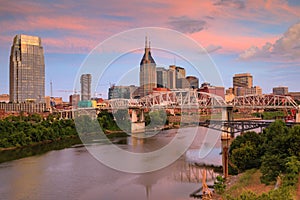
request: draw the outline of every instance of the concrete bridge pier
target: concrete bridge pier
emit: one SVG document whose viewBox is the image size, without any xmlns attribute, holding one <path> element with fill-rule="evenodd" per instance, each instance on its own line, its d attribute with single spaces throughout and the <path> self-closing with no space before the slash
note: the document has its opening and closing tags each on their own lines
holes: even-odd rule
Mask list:
<svg viewBox="0 0 300 200">
<path fill-rule="evenodd" d="M 300 121 L 300 110 L 297 110 L 296 117 L 296 121 L 295 122 L 299 123 Z"/>
<path fill-rule="evenodd" d="M 145 130 L 145 123 L 144 110 L 142 109 L 132 109 L 131 112 L 131 133 L 135 133 L 144 132 Z"/>
<path fill-rule="evenodd" d="M 233 133 L 232 135 L 233 130 L 230 130 L 233 128 L 223 126 L 223 131 L 221 136 L 222 152 L 222 158 L 223 174 L 224 178 L 227 178 L 228 176 L 228 172 L 229 154 L 229 148 L 233 138 Z M 222 119 L 226 119 L 228 122 L 233 121 L 233 107 L 231 106 L 227 107 L 224 107 L 222 111 Z"/>
</svg>

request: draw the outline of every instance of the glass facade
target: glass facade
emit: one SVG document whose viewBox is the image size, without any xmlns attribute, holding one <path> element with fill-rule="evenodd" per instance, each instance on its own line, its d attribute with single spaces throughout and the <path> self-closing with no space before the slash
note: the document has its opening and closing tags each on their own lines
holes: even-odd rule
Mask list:
<svg viewBox="0 0 300 200">
<path fill-rule="evenodd" d="M 22 35 L 23 34 L 15 36 L 11 49 L 10 62 L 10 102 L 28 102 L 45 103 L 45 72 L 44 55 L 43 48 L 41 44 L 41 38 L 34 36 Z"/>
<path fill-rule="evenodd" d="M 81 83 L 81 99 L 82 101 L 86 101 L 91 100 L 91 84 L 92 78 L 91 74 L 82 74 L 81 77 L 80 81 Z"/>
</svg>

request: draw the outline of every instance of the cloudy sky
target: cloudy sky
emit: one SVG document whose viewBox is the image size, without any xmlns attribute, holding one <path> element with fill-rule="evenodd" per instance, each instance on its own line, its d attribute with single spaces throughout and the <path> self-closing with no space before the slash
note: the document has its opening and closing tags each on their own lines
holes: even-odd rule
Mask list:
<svg viewBox="0 0 300 200">
<path fill-rule="evenodd" d="M 72 90 L 74 85 L 74 78 L 78 72 L 81 65 L 89 54 L 96 46 L 110 37 L 121 32 L 136 28 L 147 27 L 159 27 L 171 29 L 181 32 L 206 48 L 220 73 L 225 87 L 230 87 L 232 83 L 232 77 L 235 73 L 250 72 L 254 77 L 254 85 L 262 86 L 264 93 L 270 93 L 273 86 L 288 86 L 290 91 L 300 91 L 300 4 L 298 0 L 188 0 L 184 1 L 158 0 L 147 1 L 133 0 L 129 1 L 115 0 L 106 1 L 100 0 L 73 1 L 69 0 L 46 1 L 30 0 L 10 1 L 0 0 L 0 94 L 9 92 L 9 57 L 11 44 L 14 36 L 19 33 L 40 36 L 45 52 L 46 76 L 46 95 L 50 95 L 50 80 L 53 80 L 53 92 L 55 96 L 62 96 L 66 97 L 68 93 L 60 90 Z M 97 92 L 105 97 L 110 83 L 117 82 L 112 75 L 112 79 L 102 83 L 102 86 L 97 88 Z M 123 69 L 128 68 L 126 61 L 119 66 Z M 138 55 L 137 59 L 133 61 L 138 65 L 142 55 Z M 155 57 L 155 52 L 152 53 L 157 62 L 167 62 Z M 187 70 L 189 75 L 194 75 L 192 70 Z M 155 41 L 151 39 L 151 44 L 155 45 Z M 141 42 L 146 35 L 141 35 Z M 142 48 L 145 43 L 140 43 Z M 133 80 L 133 84 L 139 83 Z M 173 64 L 173 60 L 168 64 Z"/>
</svg>

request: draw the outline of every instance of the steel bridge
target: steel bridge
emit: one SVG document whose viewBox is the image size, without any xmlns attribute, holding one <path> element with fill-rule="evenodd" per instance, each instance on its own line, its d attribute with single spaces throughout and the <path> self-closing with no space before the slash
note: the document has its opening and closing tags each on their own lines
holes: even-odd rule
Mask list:
<svg viewBox="0 0 300 200">
<path fill-rule="evenodd" d="M 217 95 L 203 92 L 198 92 L 194 90 L 178 90 L 174 91 L 170 91 L 162 92 L 151 94 L 140 99 L 113 99 L 109 100 L 109 104 L 112 109 L 139 108 L 154 108 L 152 107 L 161 108 L 192 108 L 207 109 L 224 108 L 229 106 L 234 108 L 245 109 L 294 109 L 299 110 L 298 104 L 289 96 L 271 95 L 273 94 L 261 95 L 255 95 L 239 96 L 235 97 L 231 102 L 227 102 L 221 97 Z"/>
<path fill-rule="evenodd" d="M 262 129 L 267 127 L 274 121 L 260 120 L 261 121 L 253 120 L 244 120 L 236 121 L 218 120 L 207 120 L 203 122 L 199 122 L 199 126 L 201 126 L 216 130 L 220 130 L 223 132 L 232 134 L 233 137 L 235 133 L 243 133 L 250 130 L 258 129 L 262 130 Z M 300 123 L 290 122 L 286 122 L 286 126 L 291 127 L 295 125 L 300 125 Z"/>
</svg>

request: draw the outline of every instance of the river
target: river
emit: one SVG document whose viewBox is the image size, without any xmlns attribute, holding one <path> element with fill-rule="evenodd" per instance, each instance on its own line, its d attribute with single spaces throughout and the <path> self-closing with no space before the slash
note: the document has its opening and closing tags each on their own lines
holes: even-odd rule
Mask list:
<svg viewBox="0 0 300 200">
<path fill-rule="evenodd" d="M 206 169 L 208 184 L 212 184 L 217 174 L 211 167 L 200 167 L 194 163 L 219 166 L 221 165 L 221 156 L 220 139 L 218 131 L 208 131 L 204 128 L 198 128 L 196 136 L 186 152 L 178 159 L 170 165 L 162 169 L 146 173 L 128 173 L 119 171 L 108 167 L 100 162 L 83 146 L 75 146 L 59 150 L 54 150 L 28 157 L 6 162 L 0 164 L 0 199 L 7 200 L 58 200 L 63 199 L 94 200 L 128 200 L 132 199 L 145 200 L 156 199 L 175 200 L 181 200 L 194 199 L 189 195 L 201 187 L 203 169 Z M 115 145 L 121 149 L 127 150 L 138 149 L 139 153 L 143 149 L 150 152 L 152 145 L 156 150 L 171 141 L 177 130 L 166 130 L 152 137 L 137 140 L 133 137 L 121 138 L 117 138 L 113 140 L 113 144 L 97 144 L 98 148 L 107 145 Z M 199 157 L 199 149 L 201 145 L 207 145 L 212 138 L 218 138 L 217 142 L 206 157 L 201 159 Z M 192 128 L 185 128 L 184 131 L 187 135 Z M 34 155 L 31 152 L 27 155 Z M 208 139 L 204 138 L 209 135 Z M 124 164 L 120 161 L 120 165 Z"/>
</svg>

